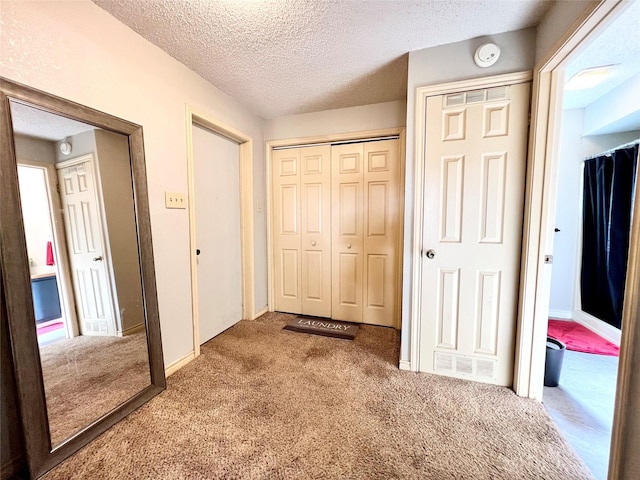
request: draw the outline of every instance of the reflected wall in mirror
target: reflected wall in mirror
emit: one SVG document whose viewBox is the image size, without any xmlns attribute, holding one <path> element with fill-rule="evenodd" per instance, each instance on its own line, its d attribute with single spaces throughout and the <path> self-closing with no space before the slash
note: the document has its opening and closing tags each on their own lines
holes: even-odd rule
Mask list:
<svg viewBox="0 0 640 480">
<path fill-rule="evenodd" d="M 3 290 L 28 463 L 32 478 L 40 476 L 166 388 L 160 335 L 142 133 L 141 126 L 25 86 L 0 78 L 0 261 Z"/>
<path fill-rule="evenodd" d="M 11 101 L 11 108 L 22 212 L 30 271 L 36 330 L 40 353 L 51 442 L 54 447 L 137 393 L 151 383 L 149 369 L 130 165 L 128 137 L 43 111 L 31 106 Z"/>
</svg>

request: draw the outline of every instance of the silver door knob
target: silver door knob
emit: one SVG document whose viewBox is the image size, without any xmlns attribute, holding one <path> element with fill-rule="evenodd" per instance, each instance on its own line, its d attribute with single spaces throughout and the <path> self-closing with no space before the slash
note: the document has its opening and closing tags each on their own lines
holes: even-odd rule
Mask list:
<svg viewBox="0 0 640 480">
<path fill-rule="evenodd" d="M 436 253 L 433 249 L 428 249 L 425 254 L 427 258 L 432 259 L 434 258 Z"/>
<path fill-rule="evenodd" d="M 316 246 L 316 241 L 312 241 L 311 244 L 312 246 Z"/>
<path fill-rule="evenodd" d="M 347 249 L 351 249 L 352 245 L 351 244 L 347 244 Z"/>
<path fill-rule="evenodd" d="M 99 257 L 95 257 L 94 256 L 93 261 L 102 261 L 103 259 L 103 257 L 101 256 L 97 256 Z"/>
</svg>

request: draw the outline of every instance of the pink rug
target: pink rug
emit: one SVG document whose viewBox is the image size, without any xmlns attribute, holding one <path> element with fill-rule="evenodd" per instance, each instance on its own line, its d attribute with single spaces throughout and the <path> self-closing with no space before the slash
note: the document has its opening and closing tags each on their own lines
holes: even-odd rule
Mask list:
<svg viewBox="0 0 640 480">
<path fill-rule="evenodd" d="M 604 355 L 615 356 L 619 356 L 619 347 L 603 338 L 580 324 L 572 321 L 568 321 L 549 319 L 548 328 L 548 336 L 559 340 L 565 344 L 568 350 Z"/>
<path fill-rule="evenodd" d="M 57 322 L 46 326 L 37 328 L 37 335 L 40 335 L 53 331 L 63 328 L 64 326 L 63 322 Z"/>
</svg>

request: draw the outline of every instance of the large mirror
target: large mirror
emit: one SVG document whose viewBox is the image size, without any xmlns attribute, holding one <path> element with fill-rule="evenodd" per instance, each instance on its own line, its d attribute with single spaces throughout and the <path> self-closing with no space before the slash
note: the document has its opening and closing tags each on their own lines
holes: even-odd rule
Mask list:
<svg viewBox="0 0 640 480">
<path fill-rule="evenodd" d="M 165 388 L 152 254 L 141 127 L 74 103 L 1 79 L 2 150 L 1 154 L 2 222 L 0 227 L 2 274 L 29 467 L 34 478 L 42 474 Z"/>
</svg>

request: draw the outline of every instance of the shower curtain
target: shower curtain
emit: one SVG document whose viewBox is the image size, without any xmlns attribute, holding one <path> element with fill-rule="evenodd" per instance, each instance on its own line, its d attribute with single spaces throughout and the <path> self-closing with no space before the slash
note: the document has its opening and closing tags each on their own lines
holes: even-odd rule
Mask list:
<svg viewBox="0 0 640 480">
<path fill-rule="evenodd" d="M 581 284 L 582 310 L 618 328 L 621 324 L 632 212 L 638 153 L 638 143 L 631 146 L 626 146 L 609 153 L 585 160 L 584 167 L 583 225 Z"/>
</svg>

